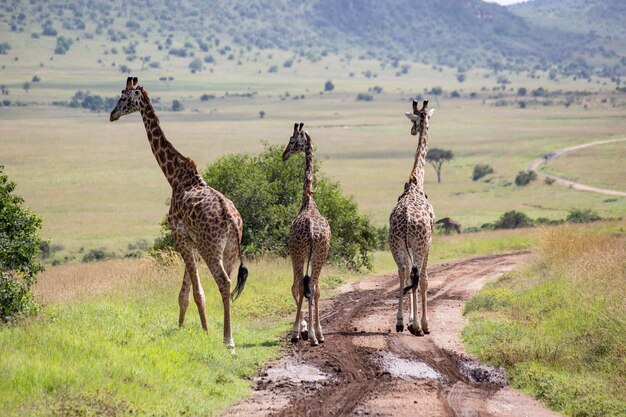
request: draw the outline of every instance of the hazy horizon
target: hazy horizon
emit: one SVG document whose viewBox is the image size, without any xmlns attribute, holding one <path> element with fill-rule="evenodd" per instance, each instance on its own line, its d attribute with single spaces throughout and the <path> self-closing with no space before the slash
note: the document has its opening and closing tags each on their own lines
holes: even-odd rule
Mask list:
<svg viewBox="0 0 626 417">
<path fill-rule="evenodd" d="M 519 3 L 530 1 L 531 0 L 485 0 L 483 1 L 495 3 L 502 5 L 510 5 L 514 4 Z"/>
</svg>

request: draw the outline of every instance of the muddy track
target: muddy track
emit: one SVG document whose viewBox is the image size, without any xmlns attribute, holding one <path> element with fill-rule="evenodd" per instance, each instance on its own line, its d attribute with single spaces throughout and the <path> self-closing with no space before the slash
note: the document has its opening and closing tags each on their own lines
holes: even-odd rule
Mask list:
<svg viewBox="0 0 626 417">
<path fill-rule="evenodd" d="M 507 388 L 502 369 L 482 366 L 464 354 L 459 341 L 459 334 L 464 324 L 461 305 L 489 280 L 515 267 L 526 257 L 527 252 L 481 257 L 436 265 L 429 268 L 429 315 L 431 334 L 421 337 L 395 332 L 398 284 L 396 275 L 374 276 L 344 287 L 339 295 L 323 302 L 322 321 L 326 342 L 318 347 L 310 347 L 306 340 L 292 346 L 285 335 L 285 357 L 273 363 L 257 378 L 254 395 L 227 411 L 224 415 L 259 416 L 343 416 L 347 415 L 412 416 L 548 416 L 555 415 L 535 401 Z"/>
</svg>

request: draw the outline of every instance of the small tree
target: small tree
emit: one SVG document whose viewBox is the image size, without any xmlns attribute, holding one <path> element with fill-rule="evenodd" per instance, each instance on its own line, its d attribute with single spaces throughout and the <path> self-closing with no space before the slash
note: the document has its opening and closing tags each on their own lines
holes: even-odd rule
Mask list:
<svg viewBox="0 0 626 417">
<path fill-rule="evenodd" d="M 324 91 L 330 92 L 334 89 L 334 85 L 332 81 L 330 80 L 329 80 L 325 83 L 324 87 Z"/>
<path fill-rule="evenodd" d="M 202 62 L 199 58 L 195 58 L 188 66 L 192 73 L 200 72 L 202 69 Z"/>
<path fill-rule="evenodd" d="M 159 78 L 159 80 L 165 83 L 167 88 L 168 91 L 169 89 L 169 83 L 174 80 L 174 77 L 170 76 L 163 76 Z"/>
<path fill-rule="evenodd" d="M 172 103 L 171 110 L 175 112 L 180 111 L 182 111 L 184 107 L 182 103 L 178 100 L 174 99 Z"/>
<path fill-rule="evenodd" d="M 493 168 L 490 165 L 486 164 L 477 164 L 474 168 L 472 178 L 473 181 L 476 181 L 485 176 L 490 174 L 494 172 Z"/>
<path fill-rule="evenodd" d="M 151 57 L 149 56 L 143 56 L 139 58 L 142 63 L 141 71 L 143 71 L 145 67 L 145 65 L 151 61 Z"/>
<path fill-rule="evenodd" d="M 37 306 L 30 290 L 31 286 L 35 283 L 37 274 L 44 269 L 37 259 L 41 245 L 39 237 L 39 231 L 41 227 L 41 220 L 27 209 L 22 206 L 24 200 L 20 197 L 12 194 L 16 185 L 3 173 L 4 167 L 0 165 L 0 307 L 0 321 L 6 321 L 16 315 L 27 315 L 37 312 Z"/>
<path fill-rule="evenodd" d="M 530 183 L 531 182 L 536 180 L 537 176 L 535 172 L 531 170 L 532 171 L 520 171 L 516 177 L 515 180 L 515 184 L 518 186 L 524 186 Z"/>
<path fill-rule="evenodd" d="M 22 87 L 27 94 L 31 87 L 31 86 L 30 82 L 24 82 L 22 86 Z"/>
<path fill-rule="evenodd" d="M 496 229 L 511 229 L 527 227 L 532 226 L 533 222 L 525 213 L 513 210 L 505 213 L 494 223 L 493 227 Z"/>
<path fill-rule="evenodd" d="M 265 111 L 261 110 L 260 112 L 259 110 L 259 118 L 262 119 L 264 118 L 266 114 Z"/>
<path fill-rule="evenodd" d="M 447 161 L 451 161 L 454 157 L 453 152 L 449 150 L 445 150 L 437 148 L 434 148 L 427 151 L 426 159 L 434 168 L 437 174 L 438 183 L 442 182 L 441 181 L 441 173 L 442 165 Z"/>
</svg>

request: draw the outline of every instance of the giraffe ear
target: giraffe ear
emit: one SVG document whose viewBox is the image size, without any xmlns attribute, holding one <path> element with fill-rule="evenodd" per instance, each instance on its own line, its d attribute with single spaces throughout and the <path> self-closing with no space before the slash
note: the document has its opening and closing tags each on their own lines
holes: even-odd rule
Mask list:
<svg viewBox="0 0 626 417">
<path fill-rule="evenodd" d="M 417 114 L 414 114 L 410 112 L 406 112 L 405 114 L 407 118 L 413 122 L 414 122 L 418 121 L 419 117 Z"/>
<path fill-rule="evenodd" d="M 135 87 L 137 86 L 138 82 L 138 78 L 136 77 L 135 76 L 132 80 L 132 86 Z"/>
<path fill-rule="evenodd" d="M 132 88 L 132 77 L 128 77 L 126 83 L 126 89 L 128 89 Z"/>
<path fill-rule="evenodd" d="M 431 108 L 428 112 L 428 116 L 429 118 L 432 117 L 432 116 L 433 115 L 435 111 L 434 107 L 432 110 Z"/>
</svg>

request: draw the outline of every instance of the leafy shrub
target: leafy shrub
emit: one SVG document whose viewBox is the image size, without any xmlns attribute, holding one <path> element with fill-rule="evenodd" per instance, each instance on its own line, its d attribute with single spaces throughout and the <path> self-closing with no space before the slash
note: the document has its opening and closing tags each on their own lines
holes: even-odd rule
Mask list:
<svg viewBox="0 0 626 417">
<path fill-rule="evenodd" d="M 534 225 L 532 219 L 528 217 L 525 213 L 513 210 L 505 213 L 492 225 L 496 229 L 511 229 L 527 227 Z"/>
<path fill-rule="evenodd" d="M 189 63 L 188 67 L 191 71 L 193 73 L 200 72 L 202 69 L 202 62 L 199 58 L 195 58 Z"/>
<path fill-rule="evenodd" d="M 2 42 L 1 44 L 0 42 L 0 54 L 5 55 L 11 48 L 10 44 L 6 42 Z"/>
<path fill-rule="evenodd" d="M 214 99 L 215 99 L 216 96 L 213 94 L 203 94 L 200 98 L 200 100 L 204 102 L 204 101 L 208 101 Z"/>
<path fill-rule="evenodd" d="M 544 182 L 546 185 L 550 185 L 554 184 L 555 180 L 553 178 L 549 177 L 545 177 Z"/>
<path fill-rule="evenodd" d="M 535 172 L 533 171 L 520 171 L 516 177 L 515 180 L 515 184 L 518 186 L 524 186 L 530 183 L 531 182 L 536 180 L 537 176 Z"/>
<path fill-rule="evenodd" d="M 62 36 L 57 37 L 57 42 L 55 50 L 54 49 L 55 54 L 63 55 L 64 54 L 69 50 L 71 45 L 73 44 L 72 39 L 66 38 Z"/>
<path fill-rule="evenodd" d="M 244 221 L 242 248 L 246 256 L 256 256 L 265 253 L 273 253 L 286 256 L 289 232 L 292 223 L 299 211 L 302 193 L 302 185 L 305 162 L 303 157 L 294 158 L 286 162 L 282 162 L 282 148 L 278 146 L 267 146 L 259 156 L 237 154 L 224 156 L 208 166 L 202 174 L 208 184 L 217 189 L 234 202 Z M 368 217 L 360 214 L 353 199 L 344 195 L 338 183 L 330 181 L 319 169 L 320 163 L 316 161 L 314 179 L 315 201 L 320 211 L 327 219 L 332 229 L 332 236 L 330 256 L 332 262 L 344 265 L 352 269 L 371 268 L 370 252 L 378 245 L 377 232 Z M 161 251 L 174 248 L 174 243 L 166 219 L 161 223 L 162 229 L 161 236 L 156 240 L 154 248 Z"/>
<path fill-rule="evenodd" d="M 494 172 L 493 168 L 490 165 L 486 164 L 477 164 L 474 168 L 472 176 L 472 181 L 476 181 L 485 176 L 493 173 Z"/>
<path fill-rule="evenodd" d="M 5 167 L 0 165 L 0 308 L 0 321 L 6 321 L 17 315 L 28 315 L 37 312 L 37 305 L 30 291 L 31 286 L 36 282 L 36 275 L 44 269 L 37 259 L 41 245 L 39 237 L 39 232 L 42 220 L 21 205 L 25 201 L 20 197 L 12 194 L 16 185 L 3 172 Z"/>
<path fill-rule="evenodd" d="M 172 103 L 171 110 L 175 112 L 180 111 L 182 111 L 184 108 L 183 103 L 178 100 L 174 99 Z"/>
<path fill-rule="evenodd" d="M 332 81 L 331 80 L 327 80 L 324 86 L 324 91 L 331 92 L 335 87 Z"/>
<path fill-rule="evenodd" d="M 115 106 L 117 99 L 113 97 L 108 97 L 104 98 L 98 95 L 92 94 L 88 91 L 84 92 L 80 90 L 74 94 L 69 104 L 69 107 L 76 108 L 83 108 L 88 109 L 92 111 L 109 111 Z"/>
<path fill-rule="evenodd" d="M 356 100 L 359 101 L 371 101 L 373 100 L 373 96 L 369 94 L 363 93 L 359 93 L 357 96 Z"/>
<path fill-rule="evenodd" d="M 579 209 L 571 210 L 565 220 L 570 223 L 585 223 L 598 221 L 603 219 L 598 214 L 590 209 L 584 209 L 586 210 Z"/>
<path fill-rule="evenodd" d="M 82 262 L 91 262 L 117 258 L 117 255 L 113 252 L 107 251 L 106 248 L 100 248 L 92 249 L 83 256 Z"/>
</svg>

